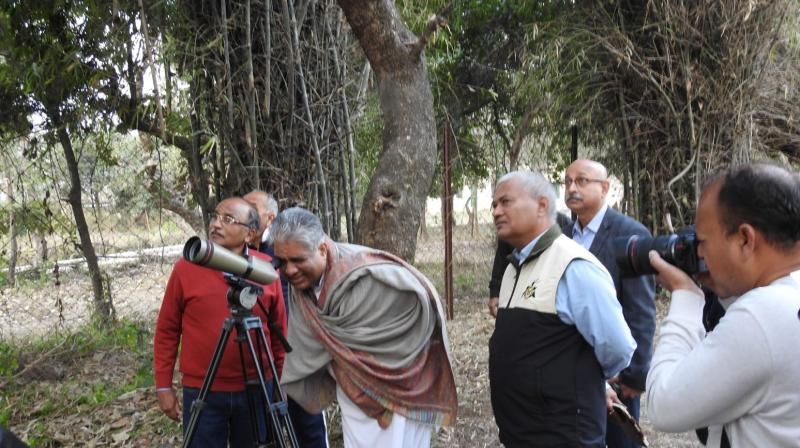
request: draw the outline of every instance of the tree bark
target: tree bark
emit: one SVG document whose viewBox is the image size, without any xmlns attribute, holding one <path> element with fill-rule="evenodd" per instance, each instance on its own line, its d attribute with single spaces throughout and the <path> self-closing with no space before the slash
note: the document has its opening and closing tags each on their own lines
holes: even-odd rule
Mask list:
<svg viewBox="0 0 800 448">
<path fill-rule="evenodd" d="M 104 295 L 103 280 L 82 205 L 81 181 L 78 165 L 67 130 L 62 125 L 58 111 L 49 110 L 48 114 L 56 128 L 57 135 L 63 150 L 70 178 L 70 188 L 68 196 L 68 200 L 73 212 L 83 254 L 86 261 L 92 285 L 94 300 L 94 316 L 101 325 L 109 325 L 113 320 L 111 298 Z"/>
<path fill-rule="evenodd" d="M 520 154 L 522 153 L 523 145 L 531 130 L 531 126 L 535 113 L 539 106 L 534 104 L 529 104 L 525 111 L 516 128 L 513 142 L 510 147 L 509 152 L 510 170 L 515 172 L 518 168 Z"/>
<path fill-rule="evenodd" d="M 426 197 L 432 183 L 437 154 L 436 145 L 436 132 L 433 110 L 433 99 L 423 57 L 415 46 L 418 40 L 402 21 L 393 0 L 364 1 L 356 0 L 337 0 L 375 73 L 384 120 L 383 151 L 376 171 L 372 177 L 362 204 L 357 233 L 361 244 L 389 251 L 409 261 L 413 261 L 416 248 L 416 238 Z"/>
<path fill-rule="evenodd" d="M 477 183 L 470 184 L 470 196 L 467 201 L 468 219 L 468 226 L 470 233 L 470 237 L 475 237 L 478 232 L 478 215 L 477 211 L 478 195 L 478 187 Z"/>
</svg>

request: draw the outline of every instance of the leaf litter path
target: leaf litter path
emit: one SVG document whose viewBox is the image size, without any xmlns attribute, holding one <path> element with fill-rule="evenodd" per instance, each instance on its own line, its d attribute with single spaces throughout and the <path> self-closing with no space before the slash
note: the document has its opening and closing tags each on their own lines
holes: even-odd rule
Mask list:
<svg viewBox="0 0 800 448">
<path fill-rule="evenodd" d="M 10 424 L 12 430 L 24 438 L 38 437 L 51 440 L 44 446 L 103 446 L 168 447 L 180 445 L 180 427 L 160 414 L 154 392 L 148 387 L 130 391 L 100 405 L 78 404 L 54 410 L 41 409 L 47 400 L 34 400 Z M 456 298 L 455 320 L 447 322 L 448 331 L 459 398 L 459 415 L 456 427 L 443 429 L 434 437 L 434 447 L 500 447 L 490 403 L 488 380 L 488 341 L 494 327 L 494 320 L 486 313 L 485 298 Z M 85 323 L 90 310 L 91 288 L 88 277 L 81 270 L 62 275 L 61 286 L 3 291 L 0 297 L 0 339 L 20 339 L 65 330 Z M 117 316 L 148 322 L 149 338 L 171 267 L 171 262 L 130 264 L 115 267 L 112 273 L 112 290 Z M 57 380 L 31 378 L 39 382 L 40 390 L 78 396 L 99 387 L 113 389 L 114 385 L 126 385 L 142 366 L 132 353 L 117 352 L 113 353 L 96 353 L 78 362 L 62 362 Z M 643 424 L 651 446 L 668 448 L 699 447 L 693 434 L 667 434 L 653 432 L 644 412 Z M 336 408 L 331 410 L 331 446 L 342 446 Z M 69 387 L 77 390 L 64 390 L 64 379 L 79 379 Z M 141 343 L 151 350 L 151 339 L 144 338 Z M 52 306 L 55 301 L 61 304 L 60 314 L 57 306 Z M 663 317 L 662 305 L 658 314 Z"/>
</svg>

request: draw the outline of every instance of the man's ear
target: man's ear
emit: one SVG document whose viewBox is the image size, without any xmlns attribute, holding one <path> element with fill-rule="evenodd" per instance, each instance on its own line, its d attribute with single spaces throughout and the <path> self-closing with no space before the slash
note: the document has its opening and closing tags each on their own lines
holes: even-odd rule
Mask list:
<svg viewBox="0 0 800 448">
<path fill-rule="evenodd" d="M 326 257 L 327 255 L 328 248 L 324 241 L 322 242 L 321 242 L 318 248 L 318 249 L 320 253 L 323 257 Z"/>
<path fill-rule="evenodd" d="M 737 233 L 738 238 L 739 236 L 739 245 L 742 251 L 746 254 L 751 254 L 755 252 L 757 244 L 756 237 L 757 239 L 757 231 L 752 225 L 745 223 L 739 225 Z"/>
<path fill-rule="evenodd" d="M 606 179 L 601 182 L 601 184 L 602 192 L 603 196 L 607 195 L 609 191 L 610 187 L 610 183 L 608 179 Z"/>
<path fill-rule="evenodd" d="M 537 201 L 539 206 L 539 213 L 542 214 L 548 215 L 549 214 L 548 209 L 549 211 L 549 200 L 544 196 L 540 196 Z"/>
</svg>

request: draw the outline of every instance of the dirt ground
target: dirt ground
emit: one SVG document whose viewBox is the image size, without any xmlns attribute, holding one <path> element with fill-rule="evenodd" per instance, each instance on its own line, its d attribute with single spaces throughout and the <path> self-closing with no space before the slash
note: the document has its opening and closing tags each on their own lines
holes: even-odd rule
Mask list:
<svg viewBox="0 0 800 448">
<path fill-rule="evenodd" d="M 179 426 L 166 419 L 158 410 L 154 393 L 150 387 L 141 387 L 98 405 L 65 406 L 61 409 L 38 410 L 36 397 L 28 397 L 25 411 L 18 412 L 9 422 L 12 431 L 27 439 L 34 436 L 49 441 L 39 446 L 112 446 L 159 447 L 180 446 Z M 500 447 L 490 404 L 488 384 L 488 340 L 493 330 L 494 320 L 486 313 L 484 297 L 462 297 L 455 300 L 455 319 L 447 323 L 459 398 L 459 413 L 457 426 L 439 431 L 434 440 L 435 447 Z M 68 330 L 85 322 L 89 312 L 91 290 L 87 276 L 79 271 L 60 273 L 58 287 L 50 278 L 0 292 L 0 341 L 23 340 L 33 336 Z M 118 316 L 145 322 L 154 322 L 172 263 L 142 263 L 116 267 L 110 271 L 115 308 Z M 86 388 L 97 388 L 98 380 L 121 385 L 135 375 L 138 361 L 125 352 L 104 353 L 100 352 L 78 359 L 48 359 L 50 365 L 60 369 L 59 380 L 36 378 L 28 380 L 37 382 L 37 393 L 72 393 L 64 388 L 65 378 L 85 378 Z M 693 434 L 667 434 L 654 432 L 648 423 L 645 409 L 642 423 L 651 447 L 700 447 Z M 329 415 L 333 423 L 331 434 L 332 446 L 342 446 L 335 408 Z M 141 343 L 149 350 L 152 336 L 151 327 L 145 325 L 148 330 Z"/>
</svg>

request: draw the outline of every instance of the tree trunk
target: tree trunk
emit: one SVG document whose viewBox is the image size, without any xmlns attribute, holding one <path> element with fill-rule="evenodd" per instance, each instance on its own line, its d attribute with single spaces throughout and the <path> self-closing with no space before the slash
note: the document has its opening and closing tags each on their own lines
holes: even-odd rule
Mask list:
<svg viewBox="0 0 800 448">
<path fill-rule="evenodd" d="M 42 266 L 47 262 L 48 258 L 48 245 L 46 237 L 43 232 L 35 232 L 34 239 L 36 250 L 37 255 L 34 262 L 34 266 L 38 267 Z"/>
<path fill-rule="evenodd" d="M 471 194 L 467 202 L 468 216 L 468 227 L 470 232 L 470 236 L 475 237 L 478 232 L 478 215 L 477 211 L 478 203 L 478 187 L 477 183 L 473 183 L 470 187 L 470 192 Z"/>
<path fill-rule="evenodd" d="M 48 114 L 56 127 L 59 141 L 63 149 L 70 178 L 70 186 L 68 201 L 72 209 L 81 245 L 81 249 L 86 260 L 89 273 L 91 280 L 94 298 L 94 316 L 101 325 L 109 325 L 113 319 L 111 297 L 104 297 L 103 280 L 83 209 L 80 177 L 77 160 L 74 153 L 68 133 L 61 123 L 59 113 L 51 110 Z"/>
<path fill-rule="evenodd" d="M 251 1 L 247 0 L 245 8 L 246 36 L 245 42 L 246 52 L 246 59 L 245 64 L 247 73 L 246 74 L 247 78 L 245 87 L 247 95 L 246 98 L 248 109 L 248 122 L 250 130 L 249 137 L 247 140 L 248 148 L 253 159 L 252 170 L 253 182 L 256 188 L 261 188 L 258 148 L 258 130 L 256 114 L 256 98 L 255 79 L 253 71 L 253 60 L 251 27 Z"/>
<path fill-rule="evenodd" d="M 384 120 L 383 151 L 376 171 L 372 177 L 362 204 L 357 233 L 361 244 L 389 251 L 409 261 L 413 260 L 416 248 L 416 238 L 426 197 L 432 183 L 437 155 L 436 144 L 436 132 L 433 111 L 433 99 L 419 42 L 401 20 L 393 0 L 366 1 L 352 0 L 338 0 L 354 33 L 358 39 L 375 74 Z"/>
<path fill-rule="evenodd" d="M 15 286 L 16 275 L 16 267 L 18 256 L 17 228 L 16 224 L 17 220 L 16 212 L 13 207 L 15 203 L 14 194 L 14 185 L 11 176 L 8 177 L 8 200 L 12 207 L 9 216 L 9 235 L 10 239 L 8 255 L 8 268 L 7 279 L 8 285 L 12 287 Z"/>
<path fill-rule="evenodd" d="M 418 234 L 420 239 L 426 242 L 429 238 L 429 235 L 426 216 L 427 216 L 427 201 L 425 201 L 421 215 L 421 219 L 420 226 Z"/>
<path fill-rule="evenodd" d="M 526 109 L 516 128 L 513 142 L 509 150 L 510 170 L 515 172 L 518 168 L 520 155 L 523 149 L 523 145 L 527 136 L 530 134 L 532 121 L 538 106 L 531 103 Z"/>
</svg>

